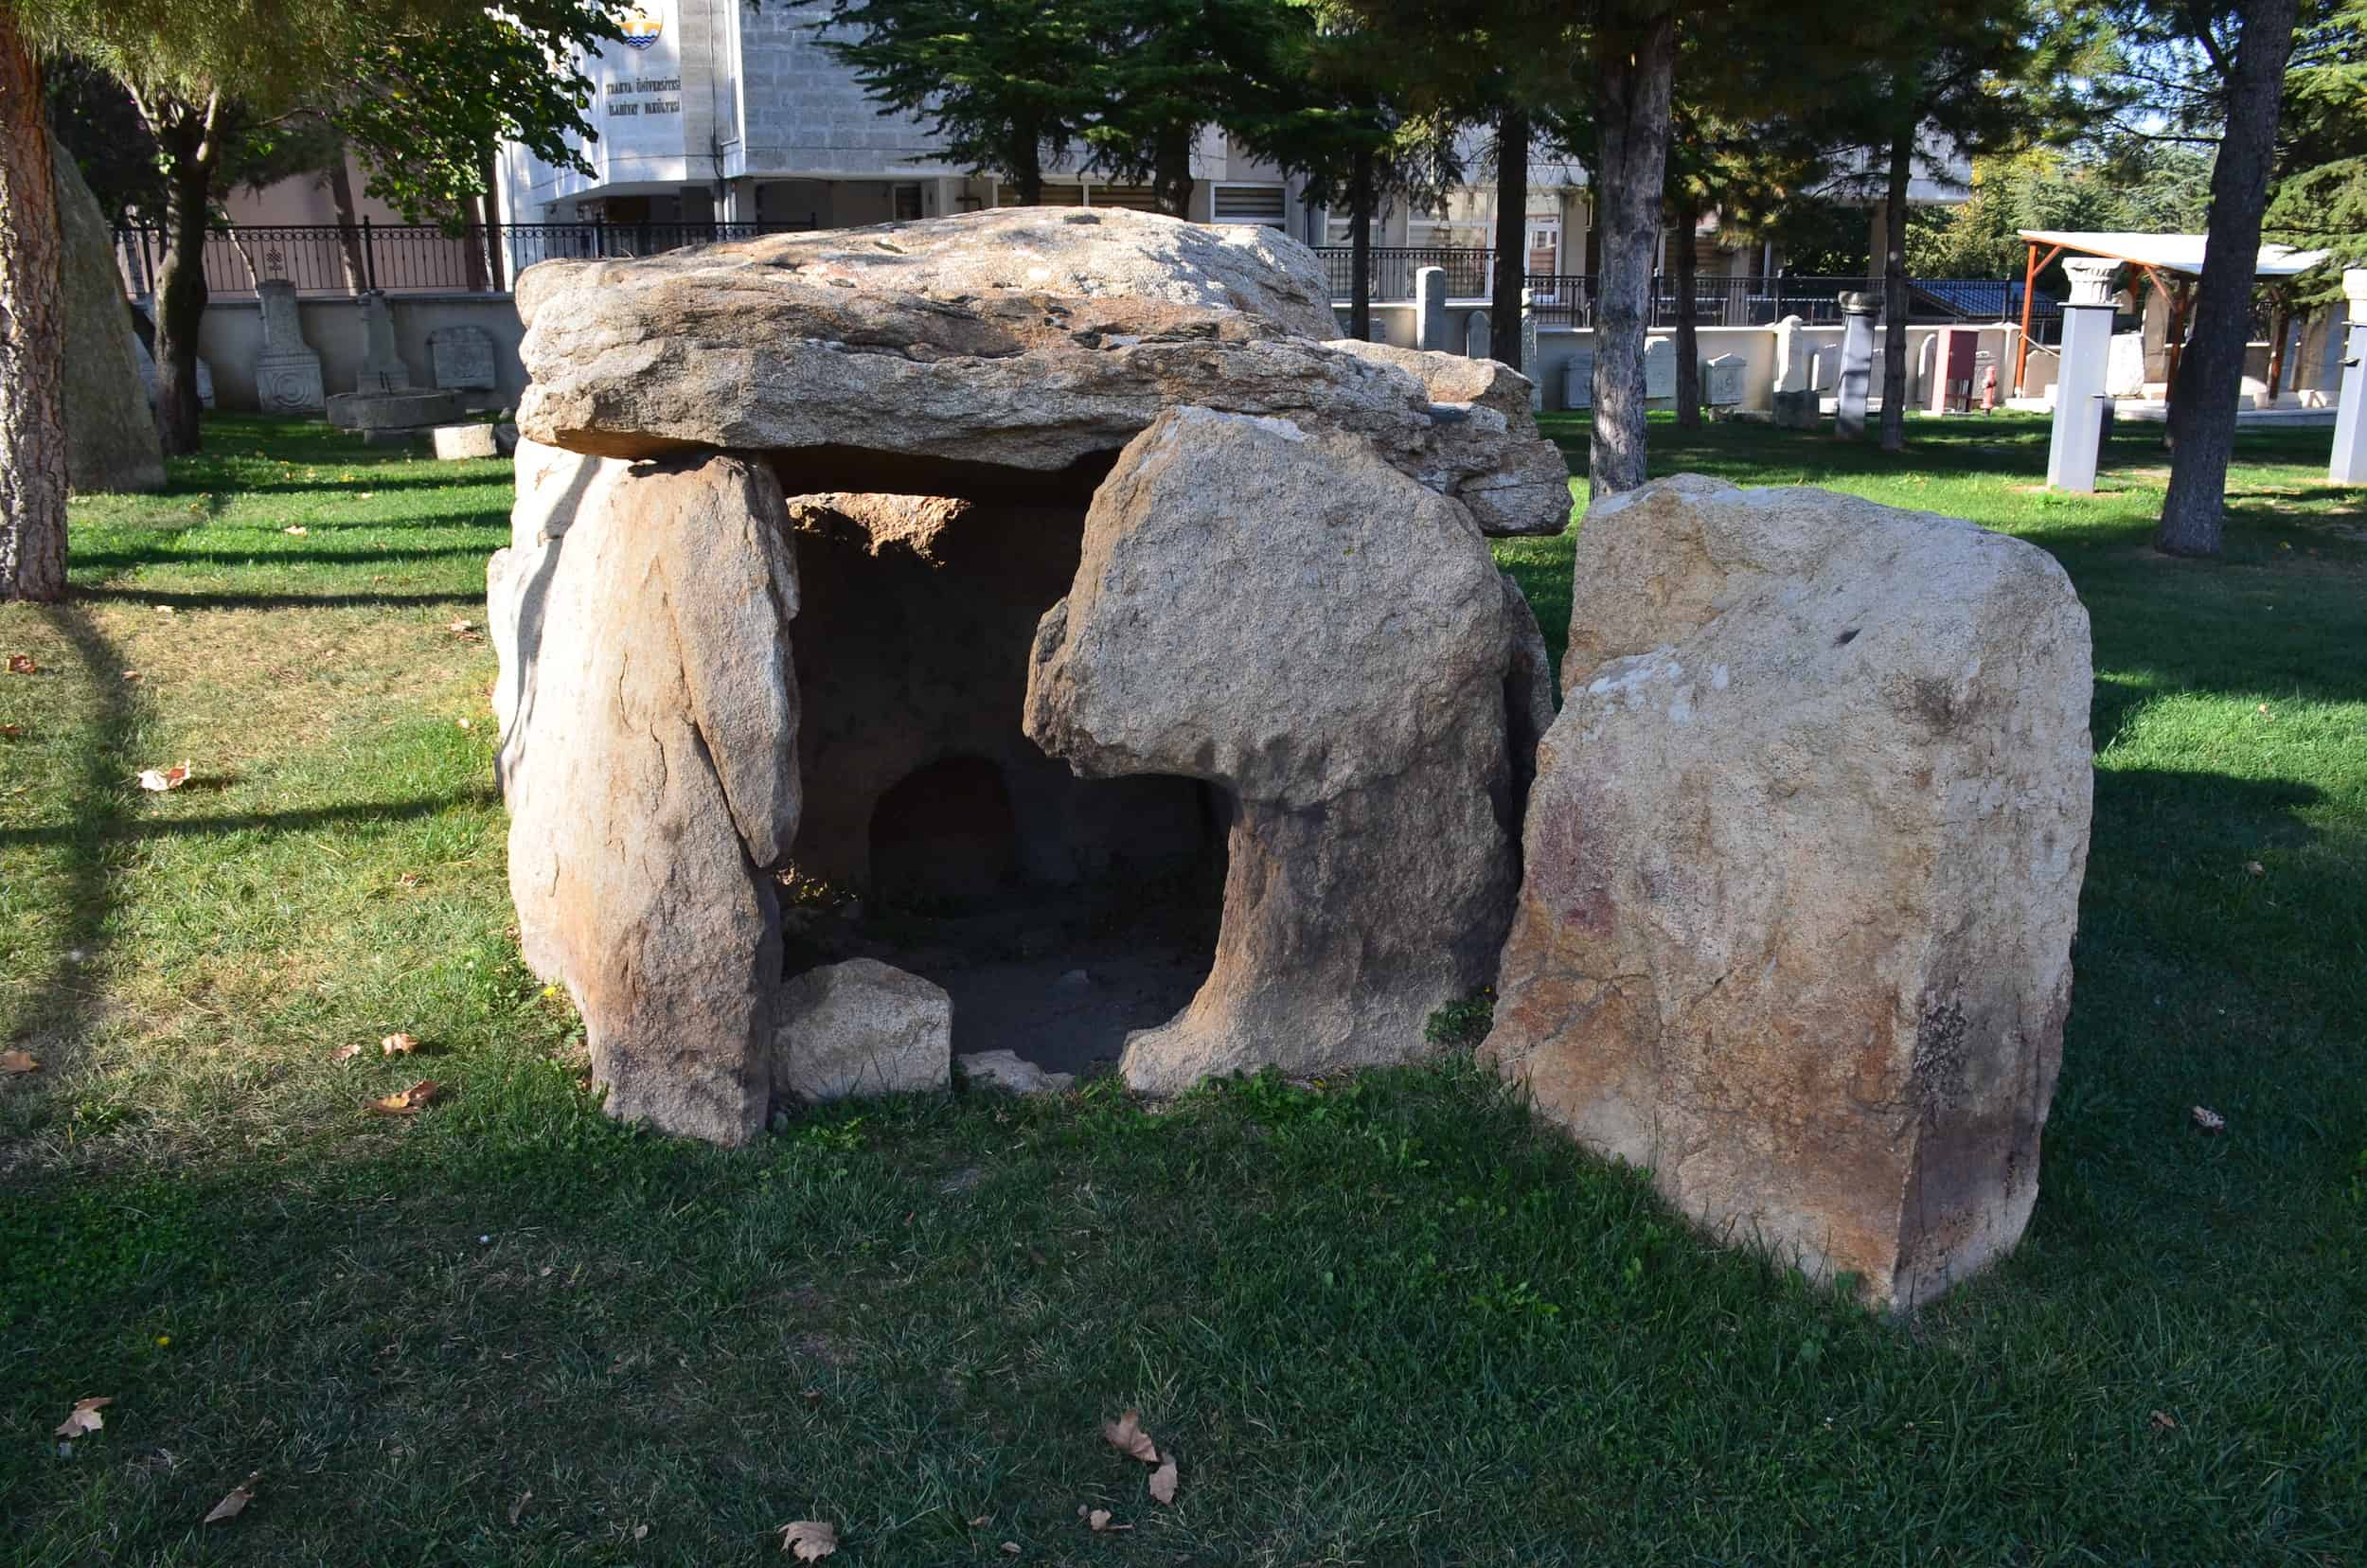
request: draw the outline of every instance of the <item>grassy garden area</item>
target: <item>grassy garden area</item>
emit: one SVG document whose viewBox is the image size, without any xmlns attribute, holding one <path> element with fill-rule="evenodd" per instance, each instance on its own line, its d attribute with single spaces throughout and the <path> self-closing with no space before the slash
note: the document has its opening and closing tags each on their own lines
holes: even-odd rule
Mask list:
<svg viewBox="0 0 2367 1568">
<path fill-rule="evenodd" d="M 2096 814 L 2068 1036 L 2036 1219 L 2017 1256 L 1911 1321 L 1889 1321 L 1686 1233 L 1635 1175 L 1584 1159 L 1462 1060 L 1308 1087 L 1250 1079 L 1148 1108 L 1102 1080 L 1059 1100 L 964 1095 L 835 1106 L 733 1154 L 636 1133 L 596 1113 L 571 1009 L 519 965 L 509 926 L 482 609 L 485 556 L 507 540 L 509 465 L 393 458 L 319 428 L 222 417 L 167 494 L 77 503 L 69 604 L 0 607 L 0 650 L 39 667 L 0 682 L 0 1046 L 39 1063 L 0 1082 L 0 1557 L 21 1563 L 708 1563 L 774 1559 L 788 1521 L 832 1521 L 842 1563 L 2367 1563 L 2367 494 L 2324 486 L 2324 430 L 2242 435 L 2223 562 L 2170 561 L 2145 547 L 2168 469 L 2155 429 L 2122 427 L 2093 498 L 2043 492 L 2045 422 L 2002 417 L 1913 422 L 1906 459 L 1768 427 L 1653 428 L 1655 471 L 1830 486 L 2009 530 L 2061 559 L 2094 618 Z M 1501 544 L 1559 651 L 1571 559 L 1568 538 Z M 1181 1470 L 1171 1507 L 1098 1429 L 1130 1406 Z M 370 1114 L 368 1103 L 424 1077 L 442 1092 L 416 1115 Z M 105 1425 L 62 1449 L 52 1428 L 94 1396 Z M 185 787 L 147 793 L 134 775 L 187 760 Z M 257 1470 L 242 1514 L 200 1521 Z M 1546 421 L 1582 467 L 1583 421 Z"/>
</svg>

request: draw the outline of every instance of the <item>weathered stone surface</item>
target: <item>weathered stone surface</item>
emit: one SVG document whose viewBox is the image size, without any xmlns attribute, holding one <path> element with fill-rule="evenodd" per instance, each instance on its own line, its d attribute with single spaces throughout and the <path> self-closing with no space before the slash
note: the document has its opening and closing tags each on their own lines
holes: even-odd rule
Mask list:
<svg viewBox="0 0 2367 1568">
<path fill-rule="evenodd" d="M 79 493 L 157 490 L 166 481 L 160 435 L 142 383 L 110 226 L 71 157 L 54 136 L 50 138 L 62 230 L 66 317 L 62 390 L 70 489 Z"/>
<path fill-rule="evenodd" d="M 587 462 L 543 452 L 521 456 L 526 484 L 512 528 L 537 537 L 496 559 L 489 613 L 504 657 L 501 775 L 511 815 L 510 879 L 525 955 L 539 974 L 566 984 L 585 1020 L 595 1073 L 612 1114 L 728 1144 L 744 1140 L 763 1123 L 782 958 L 775 899 L 766 869 L 784 859 L 797 824 L 796 694 L 787 649 L 797 599 L 793 562 L 776 523 L 785 502 L 770 471 L 724 456 L 653 465 Z"/>
<path fill-rule="evenodd" d="M 501 454 L 494 425 L 481 423 L 435 426 L 431 432 L 434 454 L 439 460 L 454 460 L 496 456 Z"/>
<path fill-rule="evenodd" d="M 325 400 L 327 419 L 335 428 L 365 432 L 390 431 L 407 437 L 416 431 L 458 419 L 463 412 L 458 395 L 444 391 L 400 390 L 382 394 L 373 392 L 331 395 Z"/>
<path fill-rule="evenodd" d="M 1660 1189 L 1713 1234 L 1765 1243 L 1820 1274 L 1852 1272 L 1874 1301 L 1903 1307 L 1928 1299 L 2013 1246 L 2037 1193 L 2039 1138 L 2057 1069 L 2090 813 L 2088 619 L 2058 565 L 2041 550 L 1967 524 L 1811 490 L 1738 490 L 1718 481 L 1680 475 L 1593 508 L 1580 534 L 1564 707 L 1544 740 L 1526 817 L 1524 882 L 1501 972 L 1495 1027 L 1482 1052 L 1588 1146 L 1652 1168 Z"/>
<path fill-rule="evenodd" d="M 1194 405 L 1293 419 L 1307 428 L 1364 436 L 1388 463 L 1466 504 L 1489 532 L 1558 532 L 1568 523 L 1567 472 L 1557 448 L 1538 437 L 1520 377 L 1452 355 L 1423 354 L 1419 372 L 1363 345 L 1324 342 L 1336 332 L 1313 255 L 1272 229 L 1210 227 L 1116 208 L 1083 212 L 1016 208 L 815 235 L 776 235 L 630 261 L 544 262 L 522 274 L 517 290 L 530 384 L 518 421 L 528 437 L 595 455 L 647 456 L 694 446 L 791 452 L 820 487 L 854 490 L 948 489 L 916 482 L 917 459 L 975 480 L 982 468 L 1058 472 L 1105 462 L 1167 407 Z M 1429 383 L 1448 378 L 1496 389 L 1480 401 L 1440 398 Z"/>
<path fill-rule="evenodd" d="M 1549 651 L 1539 622 L 1517 581 L 1507 573 L 1502 575 L 1508 657 L 1504 689 L 1509 759 L 1511 768 L 1509 823 L 1519 825 L 1534 777 L 1537 748 L 1555 720 L 1554 677 Z"/>
<path fill-rule="evenodd" d="M 963 1073 L 972 1087 L 989 1088 L 1019 1095 L 1063 1093 L 1074 1087 L 1075 1074 L 1048 1071 L 1005 1048 L 990 1051 L 966 1054 L 958 1059 Z"/>
<path fill-rule="evenodd" d="M 781 989 L 773 1054 L 773 1075 L 775 1091 L 823 1102 L 850 1096 L 946 1089 L 951 1084 L 951 1000 L 944 989 L 926 979 L 870 958 L 858 958 L 811 970 L 790 979 Z"/>
<path fill-rule="evenodd" d="M 1420 1056 L 1427 1015 L 1487 981 L 1505 925 L 1513 878 L 1504 690 L 1511 658 L 1503 582 L 1468 513 L 1339 436 L 1310 436 L 1285 422 L 1187 409 L 1167 413 L 1130 445 L 1094 500 L 1074 589 L 1040 626 L 1027 691 L 1027 735 L 1087 777 L 1177 773 L 1219 785 L 1234 801 L 1222 926 L 1212 973 L 1189 1007 L 1166 1025 L 1131 1034 L 1120 1068 L 1131 1085 L 1157 1093 L 1180 1090 L 1207 1074 L 1275 1064 L 1296 1073 Z"/>
</svg>

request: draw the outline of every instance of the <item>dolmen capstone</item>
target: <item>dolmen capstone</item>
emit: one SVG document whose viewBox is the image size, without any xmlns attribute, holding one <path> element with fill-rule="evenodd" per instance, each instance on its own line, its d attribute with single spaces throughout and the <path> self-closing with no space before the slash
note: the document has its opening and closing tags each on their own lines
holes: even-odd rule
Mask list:
<svg viewBox="0 0 2367 1568">
<path fill-rule="evenodd" d="M 1539 748 L 1524 831 L 1524 882 L 1500 976 L 1494 1026 L 1480 1051 L 1587 1146 L 1649 1168 L 1662 1193 L 1716 1236 L 1763 1246 L 1818 1277 L 1853 1274 L 1868 1299 L 1902 1309 L 1928 1299 L 2012 1247 L 2030 1213 L 2071 989 L 2070 955 L 2091 811 L 2088 618 L 2061 568 L 2043 550 L 1966 523 L 1809 489 L 1748 490 L 1681 475 L 1593 506 L 1579 537 L 1564 704 Z"/>
<path fill-rule="evenodd" d="M 951 1068 L 942 990 L 868 959 L 787 974 L 781 879 L 811 870 L 861 889 L 907 850 L 865 828 L 903 778 L 956 755 L 1003 775 L 1028 870 L 1058 882 L 1136 846 L 1212 831 L 1225 853 L 1215 963 L 1189 1007 L 1124 1044 L 1127 1080 L 1161 1092 L 1236 1068 L 1315 1072 L 1425 1055 L 1424 1019 L 1492 980 L 1517 886 L 1520 797 L 1551 702 L 1540 636 L 1484 536 L 1563 530 L 1571 508 L 1566 463 L 1533 425 L 1526 380 L 1501 365 L 1341 341 L 1313 254 L 1271 229 L 1209 227 L 1130 211 L 1006 210 L 832 233 L 769 237 L 632 261 L 541 264 L 518 280 L 525 367 L 512 543 L 489 569 L 512 888 L 527 963 L 574 997 L 610 1114 L 727 1144 L 756 1133 L 773 1098 L 943 1084 Z M 965 849 L 950 821 L 921 842 Z"/>
</svg>

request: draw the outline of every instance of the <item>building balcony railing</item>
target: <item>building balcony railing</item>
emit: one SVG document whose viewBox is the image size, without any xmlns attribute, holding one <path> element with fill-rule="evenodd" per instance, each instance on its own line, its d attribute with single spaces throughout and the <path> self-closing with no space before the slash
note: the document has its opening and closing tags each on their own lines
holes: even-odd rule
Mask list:
<svg viewBox="0 0 2367 1568">
<path fill-rule="evenodd" d="M 226 225 L 208 232 L 202 265 L 211 296 L 253 294 L 259 280 L 286 279 L 302 294 L 352 294 L 365 291 L 498 293 L 509 289 L 522 270 L 543 259 L 645 257 L 696 245 L 810 227 L 803 224 L 712 222 L 628 223 L 601 222 L 444 226 L 379 224 L 366 220 L 352 225 Z M 128 294 L 150 294 L 164 253 L 164 235 L 151 227 L 129 227 L 116 230 L 117 256 Z"/>
</svg>

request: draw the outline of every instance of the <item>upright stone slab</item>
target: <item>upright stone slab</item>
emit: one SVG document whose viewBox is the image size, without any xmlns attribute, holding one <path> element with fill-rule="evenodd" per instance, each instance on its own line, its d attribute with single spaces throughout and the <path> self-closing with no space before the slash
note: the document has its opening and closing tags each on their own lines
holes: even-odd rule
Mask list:
<svg viewBox="0 0 2367 1568">
<path fill-rule="evenodd" d="M 436 388 L 447 390 L 494 390 L 499 383 L 495 345 L 492 335 L 480 327 L 462 325 L 436 329 L 428 335 L 432 372 Z"/>
<path fill-rule="evenodd" d="M 1567 411 L 1591 409 L 1593 357 L 1591 348 L 1574 351 L 1564 367 L 1564 407 Z"/>
<path fill-rule="evenodd" d="M 1846 439 L 1863 439 L 1866 428 L 1866 411 L 1872 374 L 1875 321 L 1880 306 L 1876 296 L 1866 293 L 1842 293 L 1839 297 L 1844 320 L 1836 412 L 1836 434 Z"/>
<path fill-rule="evenodd" d="M 1820 398 L 1811 383 L 1814 354 L 1803 333 L 1803 319 L 1794 314 L 1786 316 L 1772 328 L 1775 362 L 1771 398 L 1772 421 L 1783 428 L 1814 429 L 1822 423 Z"/>
<path fill-rule="evenodd" d="M 2341 278 L 2347 303 L 2348 324 L 2344 330 L 2347 350 L 2342 357 L 2338 410 L 2329 472 L 2330 483 L 2348 485 L 2367 484 L 2367 270 L 2345 270 Z"/>
<path fill-rule="evenodd" d="M 1444 351 L 1448 348 L 1446 310 L 1447 276 L 1444 268 L 1424 266 L 1415 272 L 1415 347 L 1422 350 Z"/>
<path fill-rule="evenodd" d="M 1645 395 L 1647 401 L 1672 400 L 1676 397 L 1677 370 L 1676 348 L 1672 340 L 1665 337 L 1653 337 L 1647 340 L 1644 355 Z"/>
<path fill-rule="evenodd" d="M 66 436 L 68 484 L 74 492 L 151 491 L 162 489 L 166 479 L 160 436 L 133 350 L 135 346 L 109 225 L 72 158 L 53 136 L 51 150 L 62 227 L 65 320 L 62 390 Z"/>
<path fill-rule="evenodd" d="M 1703 374 L 1704 399 L 1713 407 L 1737 407 L 1743 402 L 1747 363 L 1741 356 L 1729 354 L 1714 357 L 1705 364 Z"/>
<path fill-rule="evenodd" d="M 800 799 L 789 624 L 797 608 L 794 562 L 782 526 L 787 503 L 769 465 L 708 454 L 650 462 L 521 463 L 521 483 L 561 487 L 555 500 L 522 505 L 514 526 L 547 511 L 543 543 L 513 558 L 525 581 L 499 556 L 489 583 L 502 652 L 527 668 L 501 672 L 511 722 L 502 739 L 502 779 L 510 813 L 509 875 L 524 955 L 540 975 L 565 985 L 584 1020 L 595 1077 L 611 1115 L 727 1145 L 746 1141 L 764 1124 L 784 959 L 772 874 L 793 843 Z"/>
<path fill-rule="evenodd" d="M 2121 263 L 2109 258 L 2074 258 L 2063 261 L 2070 284 L 2070 297 L 2063 306 L 2064 318 L 2048 461 L 2047 485 L 2052 489 L 2082 493 L 2093 491 L 2101 434 L 2115 307 L 2109 283 Z"/>
<path fill-rule="evenodd" d="M 2109 397 L 2142 397 L 2145 383 L 2145 347 L 2143 332 L 2133 331 L 2112 334 L 2109 343 L 2106 378 L 2104 391 Z"/>
<path fill-rule="evenodd" d="M 1516 665 L 1515 622 L 1486 543 L 1465 508 L 1394 470 L 1354 440 L 1303 432 L 1288 422 L 1185 408 L 1164 415 L 1128 446 L 1094 499 L 1073 591 L 1042 617 L 1030 665 L 1024 733 L 1084 778 L 1178 773 L 1218 785 L 1230 804 L 1228 868 L 1215 965 L 1189 1007 L 1168 1024 L 1130 1035 L 1119 1070 L 1135 1089 L 1173 1094 L 1210 1075 L 1273 1065 L 1293 1076 L 1428 1056 L 1423 1025 L 1434 1009 L 1487 984 L 1505 926 L 1514 878 L 1506 689 Z"/>
<path fill-rule="evenodd" d="M 1820 1278 L 1850 1273 L 1872 1302 L 1902 1309 L 1929 1299 L 2013 1247 L 2031 1211 L 2072 981 L 2070 958 L 2091 823 L 2088 619 L 2065 574 L 2045 551 L 1970 524 L 1808 489 L 1751 490 L 1684 474 L 1595 505 L 1578 535 L 1565 704 L 1540 748 L 1524 833 L 1524 879 L 1482 1059 L 1528 1089 L 1539 1110 L 1594 1149 L 1649 1168 L 1660 1191 L 1717 1238 L 1764 1246 Z"/>
<path fill-rule="evenodd" d="M 364 396 L 409 389 L 412 385 L 410 374 L 397 348 L 390 306 L 383 291 L 372 290 L 362 295 L 361 313 L 364 342 L 364 358 L 355 391 Z"/>
<path fill-rule="evenodd" d="M 326 396 L 319 354 L 310 348 L 303 338 L 294 284 L 285 279 L 266 279 L 258 285 L 263 342 L 254 368 L 258 406 L 263 413 L 290 415 L 315 414 L 325 411 Z"/>
<path fill-rule="evenodd" d="M 1942 349 L 1942 333 L 1932 332 L 1926 335 L 1917 347 L 1913 364 L 1912 395 L 1909 399 L 1909 406 L 1930 407 L 1932 401 L 1932 391 L 1938 380 Z"/>
<path fill-rule="evenodd" d="M 1484 359 L 1492 357 L 1492 328 L 1489 313 L 1486 311 L 1475 310 L 1468 312 L 1465 323 L 1464 350 L 1467 357 Z M 1534 380 L 1534 365 L 1528 367 Z"/>
<path fill-rule="evenodd" d="M 1534 291 L 1524 287 L 1521 293 L 1520 304 L 1521 315 L 1520 320 L 1522 365 L 1532 376 L 1529 393 L 1529 408 L 1532 413 L 1542 410 L 1543 401 L 1542 381 L 1533 376 L 1538 360 L 1539 328 Z"/>
</svg>

